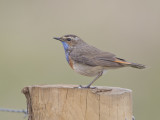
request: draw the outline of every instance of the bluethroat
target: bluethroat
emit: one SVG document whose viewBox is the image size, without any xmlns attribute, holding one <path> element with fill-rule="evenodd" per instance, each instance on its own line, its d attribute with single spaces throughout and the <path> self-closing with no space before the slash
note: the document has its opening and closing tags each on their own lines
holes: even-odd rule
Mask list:
<svg viewBox="0 0 160 120">
<path fill-rule="evenodd" d="M 111 53 L 102 51 L 90 45 L 89 45 L 76 35 L 65 35 L 61 37 L 54 37 L 54 39 L 61 41 L 63 45 L 65 52 L 66 59 L 72 69 L 79 74 L 91 77 L 95 77 L 92 82 L 91 82 L 86 86 L 82 86 L 80 85 L 81 88 L 90 88 L 91 85 L 101 76 L 102 76 L 103 72 L 110 69 L 114 69 L 124 67 L 131 67 L 141 69 L 145 68 L 145 66 L 141 64 L 133 63 L 117 57 L 113 54 Z"/>
</svg>

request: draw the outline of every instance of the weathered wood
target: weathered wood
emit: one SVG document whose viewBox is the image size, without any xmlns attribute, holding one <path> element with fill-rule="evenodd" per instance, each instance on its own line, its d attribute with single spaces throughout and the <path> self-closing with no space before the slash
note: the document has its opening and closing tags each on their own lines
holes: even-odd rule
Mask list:
<svg viewBox="0 0 160 120">
<path fill-rule="evenodd" d="M 99 86 L 95 89 L 85 89 L 73 88 L 76 86 L 72 85 L 38 85 L 36 86 L 32 86 L 26 87 L 23 89 L 23 93 L 24 93 L 27 99 L 27 105 L 29 114 L 28 119 L 31 120 L 132 120 L 132 91 L 127 89 L 120 88 L 114 87 L 103 87 Z"/>
</svg>

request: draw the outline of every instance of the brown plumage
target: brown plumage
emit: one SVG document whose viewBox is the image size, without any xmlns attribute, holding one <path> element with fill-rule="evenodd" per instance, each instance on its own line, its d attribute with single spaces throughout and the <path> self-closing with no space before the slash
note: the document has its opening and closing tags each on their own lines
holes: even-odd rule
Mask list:
<svg viewBox="0 0 160 120">
<path fill-rule="evenodd" d="M 73 51 L 71 51 L 70 55 L 72 59 L 73 60 L 79 63 L 91 66 L 95 66 L 110 67 L 114 68 L 119 67 L 130 66 L 136 68 L 142 69 L 146 67 L 145 66 L 140 64 L 132 63 L 125 61 L 124 59 L 118 58 L 113 54 L 108 52 L 104 52 L 94 47 L 87 44 L 82 44 L 79 46 L 80 45 L 76 46 L 75 47 Z"/>
<path fill-rule="evenodd" d="M 145 68 L 145 66 L 140 64 L 128 62 L 123 59 L 116 57 L 114 54 L 107 52 L 102 51 L 86 43 L 80 38 L 75 35 L 66 35 L 59 38 L 53 38 L 59 40 L 63 43 L 63 45 L 65 50 L 66 58 L 68 62 L 73 69 L 75 71 L 83 75 L 88 76 L 98 76 L 87 86 L 85 87 L 89 88 L 91 84 L 95 81 L 102 75 L 104 70 L 112 69 L 116 68 L 127 67 L 132 67 L 136 68 L 141 69 Z"/>
</svg>

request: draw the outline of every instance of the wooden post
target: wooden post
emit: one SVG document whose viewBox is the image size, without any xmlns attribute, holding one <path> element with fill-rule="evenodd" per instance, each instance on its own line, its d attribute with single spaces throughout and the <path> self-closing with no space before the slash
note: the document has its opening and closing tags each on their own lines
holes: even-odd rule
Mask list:
<svg viewBox="0 0 160 120">
<path fill-rule="evenodd" d="M 27 104 L 29 116 L 28 120 L 132 120 L 132 91 L 128 89 L 126 89 L 115 87 L 105 87 L 99 86 L 95 89 L 85 89 L 75 88 L 74 89 L 75 85 L 35 85 L 37 86 L 32 86 L 26 87 L 22 90 L 25 95 L 27 99 Z"/>
</svg>

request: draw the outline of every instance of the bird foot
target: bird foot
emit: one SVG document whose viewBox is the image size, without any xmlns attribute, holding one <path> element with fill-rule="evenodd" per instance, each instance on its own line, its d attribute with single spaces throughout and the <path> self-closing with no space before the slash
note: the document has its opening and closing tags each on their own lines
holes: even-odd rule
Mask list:
<svg viewBox="0 0 160 120">
<path fill-rule="evenodd" d="M 79 88 L 86 88 L 95 89 L 96 87 L 85 86 L 79 85 L 78 89 Z"/>
</svg>

